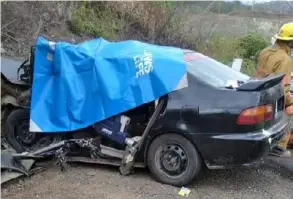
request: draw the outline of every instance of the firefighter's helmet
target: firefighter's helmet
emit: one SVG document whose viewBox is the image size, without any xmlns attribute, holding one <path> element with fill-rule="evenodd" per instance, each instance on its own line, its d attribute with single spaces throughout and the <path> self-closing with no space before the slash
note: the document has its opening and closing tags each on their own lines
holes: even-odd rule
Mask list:
<svg viewBox="0 0 293 199">
<path fill-rule="evenodd" d="M 287 23 L 283 25 L 282 26 L 279 31 L 275 36 L 278 40 L 291 41 L 293 41 L 293 22 L 289 22 L 291 23 Z"/>
</svg>

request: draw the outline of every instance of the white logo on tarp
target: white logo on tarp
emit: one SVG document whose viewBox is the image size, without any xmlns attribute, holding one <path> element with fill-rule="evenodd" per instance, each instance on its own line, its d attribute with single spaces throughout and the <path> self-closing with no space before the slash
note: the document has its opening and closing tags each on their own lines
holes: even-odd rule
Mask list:
<svg viewBox="0 0 293 199">
<path fill-rule="evenodd" d="M 136 75 L 137 79 L 140 75 L 141 76 L 145 75 L 149 73 L 153 70 L 153 64 L 152 53 L 145 50 L 143 55 L 135 56 L 134 59 L 135 66 L 137 70 Z"/>
</svg>

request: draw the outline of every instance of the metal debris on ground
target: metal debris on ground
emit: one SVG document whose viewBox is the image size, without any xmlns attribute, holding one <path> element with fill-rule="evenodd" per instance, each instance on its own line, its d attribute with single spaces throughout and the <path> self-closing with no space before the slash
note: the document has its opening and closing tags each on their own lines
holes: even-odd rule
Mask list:
<svg viewBox="0 0 293 199">
<path fill-rule="evenodd" d="M 22 170 L 20 169 L 21 170 L 16 169 L 19 168 L 14 166 L 16 166 L 15 163 L 8 161 L 10 160 L 5 159 L 5 153 L 7 150 L 3 151 L 5 152 L 2 151 L 1 158 L 1 169 L 5 169 L 2 171 L 1 172 L 1 184 L 5 183 L 13 179 L 26 175 L 28 175 L 28 172 L 32 167 L 35 161 L 33 160 L 22 160 L 18 163 L 22 165 L 21 166 Z"/>
</svg>

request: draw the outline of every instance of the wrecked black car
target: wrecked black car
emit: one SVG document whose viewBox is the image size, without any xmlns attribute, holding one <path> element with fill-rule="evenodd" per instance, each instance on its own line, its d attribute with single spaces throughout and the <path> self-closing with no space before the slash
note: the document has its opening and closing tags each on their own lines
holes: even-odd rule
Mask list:
<svg viewBox="0 0 293 199">
<path fill-rule="evenodd" d="M 42 39 L 39 44 L 39 52 L 31 51 L 34 55 L 27 73 L 33 85 L 29 108 L 15 107 L 7 118 L 5 124 L 4 138 L 17 153 L 11 155 L 11 161 L 55 157 L 62 168 L 66 161 L 92 162 L 119 166 L 121 174 L 129 175 L 134 167 L 147 167 L 155 179 L 160 182 L 177 186 L 185 185 L 194 180 L 205 166 L 211 169 L 228 168 L 252 164 L 267 155 L 271 148 L 275 146 L 289 127 L 288 119 L 284 113 L 284 94 L 281 82 L 284 75 L 273 76 L 260 80 L 252 80 L 247 76 L 202 54 L 187 50 L 163 48 L 136 42 L 116 43 L 117 55 L 106 45 L 114 45 L 100 40 L 77 47 L 67 43 L 60 45 Z M 132 90 L 128 94 L 137 92 L 141 95 L 133 99 L 133 103 L 128 106 L 130 97 L 121 92 L 111 93 L 106 88 L 126 91 L 118 80 L 123 80 L 125 85 L 129 84 Z M 83 96 L 94 91 L 106 93 L 111 97 L 93 101 Z M 92 88 L 92 74 L 96 77 L 105 80 L 101 83 L 106 87 Z M 73 107 L 82 107 L 85 102 L 97 104 L 91 107 L 91 112 L 83 113 L 83 109 L 77 109 L 72 112 Z M 98 107 L 97 103 L 109 105 L 100 112 L 109 116 L 98 118 L 95 112 Z M 41 62 L 42 55 L 49 63 L 55 59 L 60 61 L 51 70 L 46 70 L 47 63 Z M 144 84 L 140 88 L 133 86 L 135 81 L 140 81 L 139 78 L 144 78 Z M 69 63 L 68 58 L 60 59 L 65 54 L 69 57 L 73 55 L 77 64 Z M 89 48 L 97 50 L 101 60 L 97 61 L 96 54 L 92 54 Z M 72 83 L 72 82 L 87 82 L 88 88 Z M 133 74 L 133 80 L 128 81 L 123 74 Z M 67 98 L 69 94 L 79 104 L 72 104 L 72 100 Z M 65 112 L 58 112 L 60 107 L 66 107 Z M 143 69 L 147 64 L 152 64 L 151 68 Z M 55 96 L 43 93 L 54 92 Z M 79 65 L 84 67 L 77 73 Z M 72 116 L 77 113 L 83 117 Z M 95 122 L 91 121 L 91 117 L 95 117 Z M 44 53 L 44 46 L 49 50 Z M 108 67 L 101 67 L 103 62 Z M 117 112 L 115 102 L 119 105 Z M 143 56 L 133 56 L 137 53 Z M 66 77 L 59 80 L 59 76 Z M 127 98 L 125 103 L 120 102 Z M 133 68 L 128 65 L 135 64 Z M 102 73 L 108 73 L 105 77 Z M 169 85 L 163 84 L 169 81 Z M 60 83 L 68 87 L 62 87 Z M 41 63 L 42 67 L 37 66 Z"/>
</svg>

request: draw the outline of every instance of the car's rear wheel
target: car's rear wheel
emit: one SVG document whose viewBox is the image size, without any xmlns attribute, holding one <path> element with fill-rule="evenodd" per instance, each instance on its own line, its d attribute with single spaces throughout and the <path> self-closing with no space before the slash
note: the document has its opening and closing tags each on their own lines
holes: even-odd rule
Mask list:
<svg viewBox="0 0 293 199">
<path fill-rule="evenodd" d="M 188 184 L 198 175 L 201 170 L 202 166 L 202 159 L 194 145 L 190 141 L 184 137 L 177 134 L 171 134 L 167 133 L 159 136 L 153 140 L 148 149 L 147 158 L 147 163 L 150 171 L 156 180 L 162 183 L 168 184 L 176 186 L 183 186 Z"/>
</svg>

